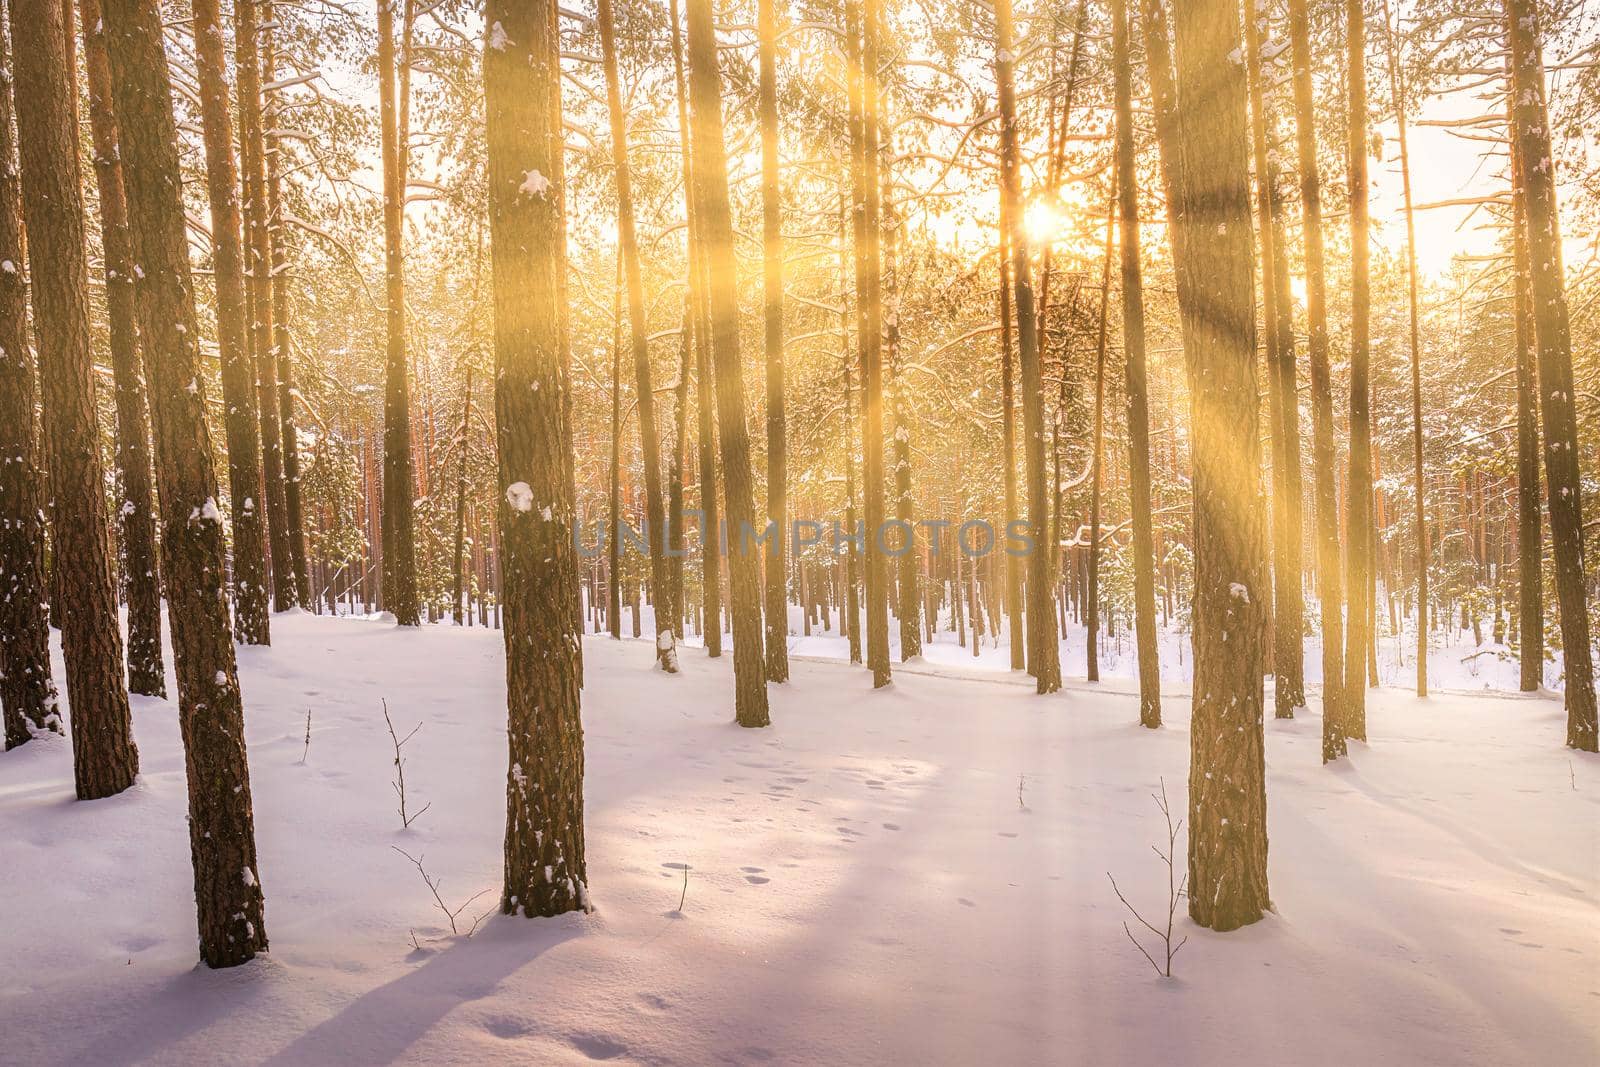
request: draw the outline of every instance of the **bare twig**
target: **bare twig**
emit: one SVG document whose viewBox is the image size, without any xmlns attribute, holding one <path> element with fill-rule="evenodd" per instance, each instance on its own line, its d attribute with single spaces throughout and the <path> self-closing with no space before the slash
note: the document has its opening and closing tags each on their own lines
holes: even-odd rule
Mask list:
<svg viewBox="0 0 1600 1067">
<path fill-rule="evenodd" d="M 430 876 L 423 865 L 421 856 L 413 856 L 397 846 L 390 846 L 396 851 L 410 861 L 417 869 L 435 899 L 436 905 L 446 916 L 449 922 L 452 935 L 471 937 L 479 925 L 489 913 L 487 912 L 477 918 L 463 936 L 459 930 L 457 919 L 470 905 L 490 890 L 486 889 L 475 894 L 453 910 L 444 901 L 440 892 L 441 881 Z M 412 935 L 413 943 L 418 948 L 415 935 L 413 930 Z"/>
<path fill-rule="evenodd" d="M 686 899 L 689 869 L 686 865 L 683 872 L 684 877 L 683 882 L 683 887 L 680 899 L 680 904 L 678 910 L 681 914 Z"/>
<path fill-rule="evenodd" d="M 398 736 L 388 712 L 386 700 L 382 702 L 384 716 L 394 745 L 394 757 L 395 779 L 392 785 L 398 797 L 400 813 L 404 829 L 408 829 L 412 822 L 419 818 L 431 806 L 431 802 L 415 813 L 408 813 L 403 768 L 405 761 L 402 754 L 403 747 L 420 729 L 420 722 L 403 739 Z"/>
<path fill-rule="evenodd" d="M 306 718 L 306 723 L 304 743 L 304 748 L 300 764 L 304 765 L 307 761 L 309 750 L 309 745 L 311 738 L 311 729 L 312 709 L 308 706 Z"/>
<path fill-rule="evenodd" d="M 1160 794 L 1151 796 L 1167 821 L 1168 833 L 1168 848 L 1164 853 L 1157 845 L 1151 847 L 1165 864 L 1168 871 L 1169 903 L 1165 929 L 1158 928 L 1143 917 L 1123 895 L 1113 876 L 1107 871 L 1108 878 L 1118 899 L 1138 922 L 1163 942 L 1165 953 L 1165 967 L 1161 965 L 1133 934 L 1127 922 L 1122 923 L 1125 933 L 1160 976 L 1171 978 L 1172 961 L 1188 939 L 1185 935 L 1175 946 L 1172 939 L 1176 908 L 1180 899 L 1186 895 L 1187 873 L 1180 881 L 1176 876 L 1174 860 L 1176 839 L 1182 827 L 1182 819 L 1174 822 L 1164 786 L 1164 779 L 1161 780 Z"/>
</svg>

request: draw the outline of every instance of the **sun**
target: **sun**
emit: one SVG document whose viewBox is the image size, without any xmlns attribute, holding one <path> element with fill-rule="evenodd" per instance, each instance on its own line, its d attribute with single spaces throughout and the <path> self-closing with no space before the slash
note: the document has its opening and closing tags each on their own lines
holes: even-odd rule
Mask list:
<svg viewBox="0 0 1600 1067">
<path fill-rule="evenodd" d="M 1062 239 L 1069 221 L 1058 205 L 1042 199 L 1031 203 L 1026 207 L 1024 215 L 1024 229 L 1029 242 L 1038 245 L 1052 244 Z"/>
</svg>

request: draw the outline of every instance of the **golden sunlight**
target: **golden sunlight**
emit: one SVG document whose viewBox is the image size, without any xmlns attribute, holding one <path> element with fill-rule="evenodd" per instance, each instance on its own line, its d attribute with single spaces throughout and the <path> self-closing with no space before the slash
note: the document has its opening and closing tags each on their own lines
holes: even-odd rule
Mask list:
<svg viewBox="0 0 1600 1067">
<path fill-rule="evenodd" d="M 1069 216 L 1061 210 L 1061 205 L 1044 200 L 1036 200 L 1026 207 L 1024 215 L 1024 228 L 1029 241 L 1037 245 L 1052 244 L 1063 238 L 1069 224 Z"/>
</svg>

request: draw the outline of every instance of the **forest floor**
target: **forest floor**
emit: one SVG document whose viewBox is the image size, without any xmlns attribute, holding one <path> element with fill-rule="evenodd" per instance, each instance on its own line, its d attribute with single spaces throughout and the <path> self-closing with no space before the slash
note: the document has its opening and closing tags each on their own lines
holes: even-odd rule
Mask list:
<svg viewBox="0 0 1600 1067">
<path fill-rule="evenodd" d="M 1266 723 L 1273 914 L 1233 934 L 1197 930 L 1178 909 L 1174 979 L 1159 978 L 1130 942 L 1108 872 L 1145 917 L 1164 925 L 1166 823 L 1151 798 L 1162 786 L 1181 817 L 1188 773 L 1188 699 L 1169 693 L 1163 730 L 1140 729 L 1134 686 L 1118 678 L 1039 699 L 1016 677 L 928 661 L 876 693 L 863 670 L 797 657 L 790 684 L 772 687 L 772 728 L 749 732 L 732 725 L 730 661 L 686 651 L 682 675 L 654 673 L 649 642 L 585 640 L 589 914 L 537 921 L 495 915 L 504 822 L 505 707 L 500 633 L 288 614 L 273 618 L 274 647 L 240 652 L 270 954 L 231 972 L 198 967 L 176 704 L 133 699 L 143 773 L 128 793 L 96 802 L 73 801 L 70 744 L 51 738 L 0 756 L 0 1062 L 21 1064 L 162 1062 L 301 1063 L 461 1062 L 970 1062 L 1579 1064 L 1600 1054 L 1600 760 L 1567 750 L 1558 698 L 1448 694 L 1421 701 L 1396 688 L 1370 695 L 1369 742 L 1329 769 L 1320 765 L 1318 700 L 1295 720 Z M 383 700 L 403 738 L 407 808 L 425 813 L 401 830 Z M 400 848 L 421 859 L 451 910 L 464 906 L 457 937 Z M 1160 942 L 1129 921 L 1154 955 Z"/>
</svg>

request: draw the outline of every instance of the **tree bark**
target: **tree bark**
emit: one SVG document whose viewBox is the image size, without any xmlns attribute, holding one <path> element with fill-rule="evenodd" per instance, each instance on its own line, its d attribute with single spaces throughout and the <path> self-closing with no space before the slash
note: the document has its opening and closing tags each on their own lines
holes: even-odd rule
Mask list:
<svg viewBox="0 0 1600 1067">
<path fill-rule="evenodd" d="M 893 481 L 895 520 L 905 539 L 896 561 L 896 612 L 899 624 L 901 662 L 920 656 L 922 619 L 914 528 L 911 453 L 912 422 L 907 411 L 907 384 L 903 377 L 900 357 L 898 239 L 901 222 L 895 209 L 890 161 L 893 157 L 892 140 L 886 123 L 881 174 L 883 229 L 884 292 L 886 308 L 884 338 L 885 358 L 889 379 L 889 402 L 893 428 Z"/>
<path fill-rule="evenodd" d="M 777 0 L 758 0 L 759 73 L 758 108 L 762 146 L 763 265 L 763 311 L 767 412 L 766 423 L 768 466 L 768 519 L 777 532 L 768 545 L 765 563 L 766 670 L 769 682 L 788 681 L 787 482 L 783 293 L 783 244 L 781 224 L 780 150 L 776 68 Z"/>
<path fill-rule="evenodd" d="M 1091 453 L 1091 498 L 1088 545 L 1083 549 L 1086 557 L 1085 621 L 1086 643 L 1086 681 L 1099 682 L 1098 642 L 1100 627 L 1099 564 L 1104 448 L 1105 361 L 1108 337 L 1110 269 L 1115 231 L 1117 188 L 1117 174 L 1112 174 L 1112 202 L 1107 204 L 1106 238 L 1102 263 L 1101 295 L 1097 336 L 1092 439 L 1089 446 Z M 1056 454 L 1057 473 L 1056 542 L 1061 543 L 1059 449 Z M 1058 403 L 1058 427 L 1065 404 Z"/>
<path fill-rule="evenodd" d="M 621 338 L 621 287 L 618 283 L 613 289 L 613 329 L 611 343 L 611 382 L 610 455 L 608 490 L 608 522 L 610 535 L 607 560 L 607 597 L 606 612 L 608 632 L 613 640 L 621 640 L 622 570 L 621 449 L 622 425 Z"/>
<path fill-rule="evenodd" d="M 211 218 L 218 343 L 221 359 L 234 535 L 234 576 L 238 640 L 250 644 L 270 644 L 265 568 L 267 511 L 258 498 L 262 475 L 258 416 L 259 392 L 249 350 L 238 176 L 234 154 L 230 96 L 217 0 L 201 0 L 195 10 L 198 79 L 201 96 Z"/>
<path fill-rule="evenodd" d="M 702 588 L 701 605 L 703 641 L 709 657 L 721 656 L 721 625 L 720 554 L 714 420 L 710 355 L 707 270 L 696 187 L 698 181 L 691 146 L 687 83 L 685 73 L 677 0 L 671 0 L 670 7 L 680 132 L 688 228 L 688 301 L 692 309 L 697 411 L 697 459 L 700 487 Z"/>
<path fill-rule="evenodd" d="M 1055 692 L 1061 688 L 1058 639 L 1051 560 L 1055 547 L 1047 543 L 1050 526 L 1045 464 L 1042 364 L 1035 306 L 1020 193 L 1019 156 L 1014 82 L 1013 21 L 1011 0 L 995 0 L 996 61 L 995 66 L 1001 127 L 1001 200 L 1008 229 L 1024 410 L 1024 446 L 1028 502 L 1027 522 L 1033 543 L 1028 559 L 1027 603 L 1028 659 L 1039 693 Z"/>
<path fill-rule="evenodd" d="M 1585 587 L 1582 491 L 1574 392 L 1569 313 L 1565 292 L 1557 193 L 1544 83 L 1539 15 L 1531 0 L 1504 0 L 1512 64 L 1511 107 L 1512 149 L 1517 161 L 1526 218 L 1533 314 L 1539 354 L 1538 372 L 1543 430 L 1547 495 L 1562 634 L 1568 747 L 1596 752 L 1598 743 L 1595 677 Z"/>
<path fill-rule="evenodd" d="M 385 607 L 401 626 L 420 625 L 416 570 L 413 505 L 414 489 L 410 434 L 410 395 L 405 336 L 405 292 L 402 248 L 405 189 L 403 155 L 407 150 L 396 114 L 396 68 L 392 0 L 377 0 L 379 97 L 383 182 L 386 296 L 386 329 L 382 517 L 382 561 Z"/>
<path fill-rule="evenodd" d="M 1539 395 L 1537 348 L 1531 291 L 1526 212 L 1523 197 L 1516 192 L 1521 188 L 1517 155 L 1513 153 L 1511 161 L 1513 176 L 1513 271 L 1516 360 L 1518 507 L 1518 618 L 1520 689 L 1527 692 L 1537 691 L 1543 684 L 1544 647 L 1543 618 L 1541 481 L 1538 415 Z M 1419 630 L 1425 634 L 1426 613 L 1419 598 Z"/>
<path fill-rule="evenodd" d="M 468 466 L 473 380 L 473 368 L 468 362 L 465 373 L 462 422 L 457 444 L 459 450 L 452 571 L 453 579 L 452 620 L 456 626 L 463 626 L 465 584 L 464 558 L 465 554 L 466 499 L 469 482 L 469 470 Z"/>
<path fill-rule="evenodd" d="M 43 426 L 53 508 L 56 594 L 65 660 L 76 790 L 79 800 L 106 797 L 129 787 L 138 772 L 138 756 L 131 729 L 117 601 L 112 574 L 89 329 L 85 229 L 78 162 L 74 75 L 65 51 L 70 14 L 62 0 L 41 0 L 24 11 L 10 9 L 15 82 L 27 88 L 14 97 L 20 158 L 23 219 L 28 241 L 32 306 L 43 402 Z"/>
<path fill-rule="evenodd" d="M 679 361 L 677 377 L 674 386 L 674 419 L 672 445 L 668 463 L 668 499 L 667 503 L 669 584 L 671 609 L 671 623 L 675 637 L 680 644 L 683 638 L 686 603 L 684 562 L 686 554 L 685 507 L 684 495 L 688 424 L 688 390 L 691 362 L 692 326 L 692 298 L 686 290 L 679 340 Z"/>
<path fill-rule="evenodd" d="M 123 500 L 120 514 L 128 615 L 127 630 L 128 679 L 130 692 L 164 698 L 166 691 L 161 635 L 160 575 L 155 538 L 155 509 L 148 406 L 137 333 L 134 275 L 129 249 L 126 209 L 108 60 L 98 0 L 80 0 L 94 159 L 99 199 L 108 325 L 117 418 L 116 459 Z"/>
<path fill-rule="evenodd" d="M 846 523 L 849 533 L 846 547 L 844 615 L 840 627 L 846 630 L 850 662 L 855 665 L 863 662 L 863 651 L 860 596 L 860 545 L 855 538 L 858 522 L 855 465 L 855 387 L 852 363 L 854 354 L 848 347 L 849 332 L 847 325 L 843 333 L 845 348 L 843 359 L 844 422 L 846 433 L 845 475 L 846 485 Z"/>
<path fill-rule="evenodd" d="M 997 273 L 1000 326 L 1002 396 L 1002 454 L 1005 518 L 1008 525 L 1018 517 L 1018 492 L 1015 456 L 1015 370 L 1013 352 L 1009 265 L 1009 223 L 1006 205 L 1002 198 L 997 253 Z M 1027 670 L 1023 597 L 1023 567 L 1017 556 L 1007 551 L 1005 563 L 1006 607 L 1008 618 L 1011 670 Z"/>
<path fill-rule="evenodd" d="M 684 636 L 687 601 L 685 566 L 687 539 L 685 506 L 686 466 L 688 459 L 688 415 L 689 385 L 695 340 L 699 333 L 697 314 L 698 267 L 689 144 L 687 136 L 680 136 L 680 149 L 686 211 L 687 274 L 679 340 L 679 366 L 674 388 L 674 427 L 668 474 L 669 583 L 671 587 L 672 621 L 675 636 L 680 643 Z M 680 132 L 688 129 L 687 106 L 682 59 L 682 43 L 676 0 L 671 0 L 670 11 L 677 112 Z"/>
<path fill-rule="evenodd" d="M 1177 198 L 1177 179 L 1182 166 L 1177 151 L 1177 90 L 1175 85 L 1170 33 L 1162 0 L 1140 0 L 1146 58 L 1163 190 L 1167 202 L 1169 243 L 1175 260 L 1179 256 L 1180 228 L 1171 224 Z"/>
<path fill-rule="evenodd" d="M 1389 39 L 1388 55 L 1391 90 L 1396 120 L 1406 233 L 1411 402 L 1415 505 L 1414 510 L 1414 533 L 1416 549 L 1418 625 L 1416 639 L 1417 696 L 1427 697 L 1428 629 L 1425 622 L 1429 597 L 1428 553 L 1421 389 L 1421 353 L 1419 277 L 1408 143 L 1408 127 L 1399 52 L 1399 20 L 1391 24 L 1387 0 L 1385 0 L 1384 17 Z M 1537 555 L 1537 492 L 1535 488 L 1535 551 Z M 1532 461 L 1536 477 L 1537 447 L 1535 442 Z M 1522 351 L 1519 347 L 1519 376 Z M 1519 431 L 1519 454 L 1522 445 Z"/>
<path fill-rule="evenodd" d="M 1346 564 L 1348 607 L 1341 717 L 1347 738 L 1366 740 L 1367 657 L 1372 625 L 1372 454 L 1370 412 L 1370 272 L 1368 144 L 1364 0 L 1346 0 L 1348 116 L 1347 160 L 1351 240 L 1350 421 L 1349 473 L 1346 498 Z"/>
<path fill-rule="evenodd" d="M 489 0 L 485 15 L 489 35 L 484 64 L 496 378 L 495 383 L 509 735 L 503 912 L 543 917 L 588 907 L 583 809 L 583 743 L 578 656 L 581 628 L 571 604 L 579 597 L 577 562 L 572 540 L 575 512 L 563 456 L 568 440 L 560 271 L 564 270 L 562 198 L 547 175 L 560 173 L 555 157 L 563 151 L 563 128 L 555 90 L 561 75 L 554 3 Z"/>
<path fill-rule="evenodd" d="M 880 141 L 878 71 L 879 49 L 878 3 L 874 0 L 852 0 L 846 4 L 847 53 L 851 62 L 850 79 L 858 120 L 852 124 L 852 206 L 857 344 L 861 367 L 862 449 L 862 503 L 867 534 L 863 552 L 867 667 L 872 671 L 875 688 L 887 685 L 892 678 L 888 646 L 887 569 L 880 539 L 884 528 L 882 400 L 882 325 L 880 241 L 879 160 Z"/>
<path fill-rule="evenodd" d="M 1135 631 L 1140 689 L 1140 723 L 1149 729 L 1161 726 L 1160 683 L 1154 604 L 1154 553 L 1151 511 L 1149 421 L 1138 197 L 1132 102 L 1132 81 L 1127 0 L 1111 0 L 1114 95 L 1116 111 L 1115 169 L 1119 222 L 1122 319 L 1125 364 L 1131 517 L 1133 540 Z"/>
<path fill-rule="evenodd" d="M 738 543 L 729 560 L 733 629 L 736 720 L 743 726 L 758 727 L 769 725 L 761 612 L 761 575 L 757 557 L 743 536 L 755 518 L 740 354 L 736 266 L 721 107 L 721 82 L 710 0 L 688 0 L 687 35 L 695 189 L 709 284 L 707 290 L 718 424 L 728 519 Z"/>
<path fill-rule="evenodd" d="M 1238 6 L 1229 0 L 1194 0 L 1175 7 L 1178 169 L 1176 222 L 1183 234 L 1175 266 L 1191 397 L 1195 559 L 1194 643 L 1195 655 L 1189 794 L 1189 913 L 1197 924 L 1224 932 L 1256 921 L 1268 905 L 1261 622 L 1264 583 L 1264 510 L 1260 499 L 1253 263 L 1245 70 L 1229 58 L 1242 50 Z"/>
<path fill-rule="evenodd" d="M 271 257 L 262 124 L 258 0 L 235 0 L 235 62 L 239 108 L 240 179 L 243 199 L 244 270 L 247 316 L 247 349 L 255 368 L 267 538 L 270 553 L 273 608 L 280 611 L 296 606 L 296 595 L 289 541 L 282 457 L 281 425 L 274 339 Z M 224 68 L 219 66 L 219 76 L 225 79 Z"/>
<path fill-rule="evenodd" d="M 27 292 L 24 270 L 21 194 L 13 128 L 13 89 L 8 30 L 0 25 L 0 700 L 4 713 L 4 748 L 14 748 L 42 731 L 63 732 L 58 697 L 51 670 L 45 584 L 43 485 L 35 409 L 38 392 L 33 355 L 27 339 Z"/>
<path fill-rule="evenodd" d="M 1289 11 L 1299 170 L 1305 244 L 1309 367 L 1313 426 L 1313 488 L 1317 517 L 1317 571 L 1322 633 L 1323 701 L 1322 756 L 1325 763 L 1346 754 L 1346 735 L 1340 712 L 1340 692 L 1343 682 L 1342 562 L 1339 541 L 1337 462 L 1334 435 L 1319 167 L 1316 140 L 1310 26 L 1306 0 L 1289 0 Z"/>
<path fill-rule="evenodd" d="M 855 392 L 853 365 L 859 353 L 851 345 L 851 311 L 846 286 L 845 253 L 847 224 L 850 212 L 846 180 L 842 180 L 838 200 L 838 251 L 840 363 L 842 370 L 845 494 L 845 514 L 848 531 L 843 568 L 844 587 L 840 592 L 840 632 L 847 640 L 850 664 L 861 664 L 863 659 L 860 618 L 858 542 L 853 538 L 857 525 L 857 506 L 855 465 L 856 443 Z M 836 537 L 831 551 L 836 557 L 840 546 Z"/>
<path fill-rule="evenodd" d="M 679 667 L 672 618 L 673 612 L 665 552 L 666 526 L 649 346 L 644 289 L 636 231 L 626 132 L 626 117 L 620 84 L 611 0 L 599 0 L 598 15 L 609 107 L 613 162 L 618 206 L 618 249 L 624 269 L 646 494 L 646 534 L 649 547 L 650 579 L 655 599 L 655 642 L 657 663 L 664 670 L 674 674 Z"/>
<path fill-rule="evenodd" d="M 190 272 L 177 143 L 160 10 L 156 0 L 104 0 L 104 14 L 118 115 L 134 260 L 143 267 L 138 317 L 149 369 L 162 521 L 161 537 L 188 783 L 189 829 L 202 960 L 214 968 L 243 963 L 267 947 L 255 843 L 242 702 L 224 592 L 226 557 L 223 532 L 215 501 L 218 491 L 206 418 L 199 339 Z"/>
<path fill-rule="evenodd" d="M 1272 438 L 1272 498 L 1273 606 L 1271 622 L 1275 718 L 1288 719 L 1305 703 L 1303 637 L 1305 608 L 1301 587 L 1303 535 L 1301 523 L 1302 489 L 1292 301 L 1288 261 L 1285 214 L 1276 149 L 1277 124 L 1262 73 L 1263 11 L 1250 7 L 1244 20 L 1247 64 L 1251 101 L 1251 135 L 1257 186 L 1257 222 L 1260 233 L 1262 286 Z"/>
<path fill-rule="evenodd" d="M 288 543 L 296 600 L 302 607 L 313 604 L 308 568 L 298 432 L 293 403 L 296 394 L 293 370 L 292 342 L 289 327 L 289 281 L 286 229 L 282 201 L 282 151 L 279 130 L 282 119 L 276 90 L 263 89 L 265 137 L 267 214 L 270 244 L 273 347 L 276 360 L 283 479 Z M 278 78 L 274 28 L 263 28 L 261 35 L 262 74 L 268 86 Z M 271 0 L 262 0 L 262 23 L 275 24 Z"/>
</svg>

